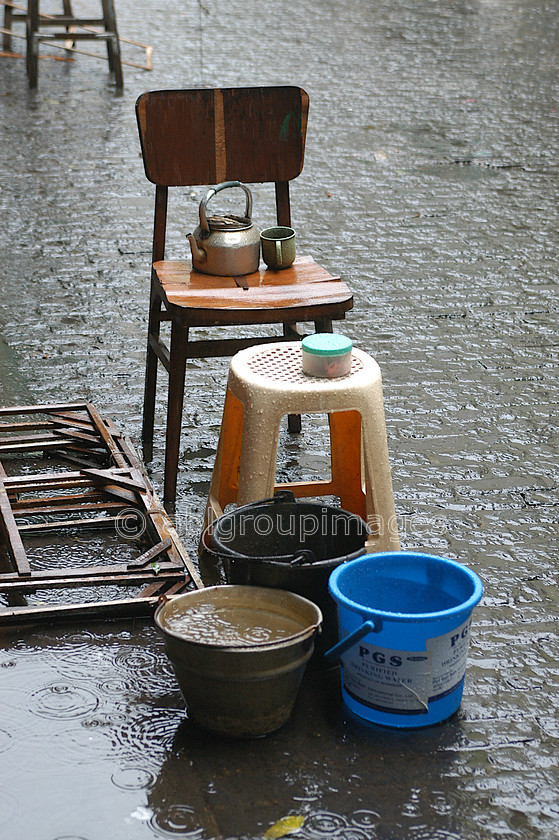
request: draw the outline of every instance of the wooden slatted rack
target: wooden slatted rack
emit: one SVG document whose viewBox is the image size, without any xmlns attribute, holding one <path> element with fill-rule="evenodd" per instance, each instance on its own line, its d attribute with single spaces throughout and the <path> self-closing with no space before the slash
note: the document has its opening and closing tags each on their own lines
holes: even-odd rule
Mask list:
<svg viewBox="0 0 559 840">
<path fill-rule="evenodd" d="M 150 484 L 141 462 L 129 440 L 122 436 L 111 420 L 103 419 L 92 403 L 78 402 L 55 405 L 18 406 L 0 409 L 0 626 L 24 622 L 53 621 L 81 616 L 114 618 L 137 615 L 150 615 L 161 594 L 169 596 L 190 588 L 203 588 L 203 583 L 185 550 L 171 521 Z M 50 545 L 60 533 L 78 532 L 81 540 L 92 529 L 108 529 L 126 539 L 129 530 L 133 537 L 126 542 L 139 553 L 131 562 L 87 563 L 87 556 L 74 568 L 60 550 L 60 568 L 34 569 L 25 546 L 26 537 L 40 535 Z M 104 600 L 80 599 L 80 589 L 94 587 L 100 592 L 108 585 L 127 595 Z M 33 594 L 38 591 L 66 590 L 76 594 L 76 598 L 66 596 L 58 602 L 50 596 L 47 603 L 33 603 Z M 129 529 L 130 517 L 138 521 Z M 135 587 L 133 595 L 126 587 Z"/>
</svg>

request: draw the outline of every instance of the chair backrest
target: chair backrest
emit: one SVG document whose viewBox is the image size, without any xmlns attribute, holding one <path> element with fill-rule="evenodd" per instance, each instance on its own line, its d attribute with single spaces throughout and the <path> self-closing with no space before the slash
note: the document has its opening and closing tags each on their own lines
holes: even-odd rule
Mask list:
<svg viewBox="0 0 559 840">
<path fill-rule="evenodd" d="M 300 175 L 303 165 L 309 99 L 306 92 L 296 86 L 202 89 L 153 91 L 142 94 L 137 100 L 136 110 L 146 177 L 157 185 L 167 186 L 214 185 L 224 181 L 237 180 L 248 183 L 289 181 Z"/>
<path fill-rule="evenodd" d="M 298 87 L 279 86 L 275 87 L 259 87 L 150 91 L 141 95 L 136 102 L 136 113 L 145 172 L 148 179 L 156 185 L 156 201 L 153 248 L 153 261 L 164 258 L 168 187 L 198 185 L 214 186 L 225 181 L 236 180 L 246 183 L 275 183 L 277 222 L 283 225 L 291 225 L 289 182 L 299 175 L 303 167 L 309 100 L 305 91 Z"/>
</svg>

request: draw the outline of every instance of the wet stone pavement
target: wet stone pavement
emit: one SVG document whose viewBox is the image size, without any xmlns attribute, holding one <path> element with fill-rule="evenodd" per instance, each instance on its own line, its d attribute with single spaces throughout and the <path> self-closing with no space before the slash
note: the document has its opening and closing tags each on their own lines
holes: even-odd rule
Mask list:
<svg viewBox="0 0 559 840">
<path fill-rule="evenodd" d="M 224 0 L 115 0 L 121 35 L 154 45 L 153 72 L 124 66 L 124 92 L 117 92 L 103 62 L 79 55 L 74 63 L 41 59 L 37 92 L 28 91 L 24 60 L 0 58 L 2 291 L 0 298 L 0 405 L 90 399 L 139 445 L 153 196 L 141 165 L 134 113 L 135 98 L 146 89 L 287 83 L 305 87 L 311 102 L 305 169 L 293 186 L 293 214 L 301 249 L 342 274 L 355 294 L 355 308 L 338 328 L 379 361 L 383 374 L 388 440 L 403 547 L 444 554 L 474 569 L 484 581 L 484 598 L 476 610 L 462 707 L 450 721 L 412 733 L 361 726 L 339 707 L 337 676 L 308 671 L 290 723 L 266 739 L 232 743 L 206 734 L 189 721 L 159 635 L 150 620 L 5 631 L 0 635 L 0 836 L 16 840 L 141 840 L 149 838 L 256 838 L 283 815 L 304 815 L 304 840 L 550 840 L 559 834 L 557 579 L 557 352 L 559 3 L 555 0 L 311 0 L 296 3 Z M 228 360 L 191 361 L 185 407 L 176 525 L 194 557 L 217 442 Z M 278 477 L 305 478 L 321 474 L 325 461 L 324 425 L 308 417 L 301 437 L 281 436 Z M 198 188 L 178 194 L 169 255 L 185 255 L 203 190 Z M 273 198 L 265 187 L 254 187 L 254 218 L 261 227 L 273 222 Z M 150 477 L 161 489 L 164 388 L 158 396 L 158 433 Z M 141 50 L 128 47 L 126 58 L 141 60 Z"/>
</svg>

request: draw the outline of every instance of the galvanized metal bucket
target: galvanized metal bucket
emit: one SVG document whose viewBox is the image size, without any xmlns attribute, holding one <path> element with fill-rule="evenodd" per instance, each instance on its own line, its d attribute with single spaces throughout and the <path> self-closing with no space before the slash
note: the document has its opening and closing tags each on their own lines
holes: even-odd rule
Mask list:
<svg viewBox="0 0 559 840">
<path fill-rule="evenodd" d="M 290 717 L 306 665 L 313 652 L 315 635 L 322 622 L 322 612 L 313 602 L 288 591 L 250 586 L 223 585 L 190 592 L 161 602 L 155 613 L 155 622 L 163 635 L 167 654 L 172 664 L 191 718 L 204 727 L 220 734 L 235 737 L 255 737 L 265 735 L 280 728 Z M 237 610 L 258 609 L 260 615 L 267 612 L 271 619 L 279 616 L 289 620 L 294 629 L 289 636 L 277 640 L 238 645 L 219 642 L 219 638 L 211 643 L 193 641 L 172 626 L 177 615 L 188 623 L 189 611 L 206 604 Z"/>
</svg>

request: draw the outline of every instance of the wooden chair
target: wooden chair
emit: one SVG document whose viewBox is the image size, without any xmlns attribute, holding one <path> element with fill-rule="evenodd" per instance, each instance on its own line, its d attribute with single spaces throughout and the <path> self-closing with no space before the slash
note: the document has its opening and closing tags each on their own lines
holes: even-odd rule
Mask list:
<svg viewBox="0 0 559 840">
<path fill-rule="evenodd" d="M 332 331 L 332 319 L 342 319 L 354 303 L 347 285 L 318 265 L 310 256 L 298 256 L 290 268 L 280 271 L 269 271 L 262 265 L 255 273 L 238 278 L 208 275 L 192 270 L 190 262 L 165 260 L 165 245 L 169 187 L 212 185 L 233 180 L 249 183 L 274 183 L 277 224 L 291 226 L 289 182 L 300 174 L 303 164 L 309 100 L 306 92 L 295 86 L 153 91 L 142 94 L 135 105 L 146 177 L 156 185 L 149 322 L 143 422 L 143 444 L 146 461 L 152 457 L 158 359 L 169 373 L 166 434 L 164 502 L 175 502 L 186 363 L 189 358 L 228 356 L 254 344 L 302 337 L 296 322 L 312 321 L 316 331 Z M 238 326 L 239 337 L 192 340 L 193 327 Z M 283 333 L 269 338 L 246 334 L 245 326 L 264 324 L 282 324 Z M 159 330 L 163 321 L 171 321 L 170 347 L 164 344 Z M 291 418 L 290 428 L 297 429 L 298 418 Z M 189 246 L 185 239 L 185 255 Z"/>
<path fill-rule="evenodd" d="M 38 82 L 38 66 L 40 41 L 62 42 L 69 51 L 74 49 L 73 44 L 78 41 L 106 41 L 109 70 L 114 74 L 116 87 L 123 87 L 123 76 L 115 9 L 113 0 L 101 0 L 101 17 L 76 17 L 72 10 L 71 0 L 62 0 L 62 14 L 43 14 L 40 10 L 40 0 L 28 0 L 26 11 L 17 11 L 22 7 L 7 1 L 4 6 L 3 48 L 7 51 L 11 50 L 12 23 L 23 22 L 26 26 L 26 62 L 29 86 L 36 89 Z"/>
</svg>

